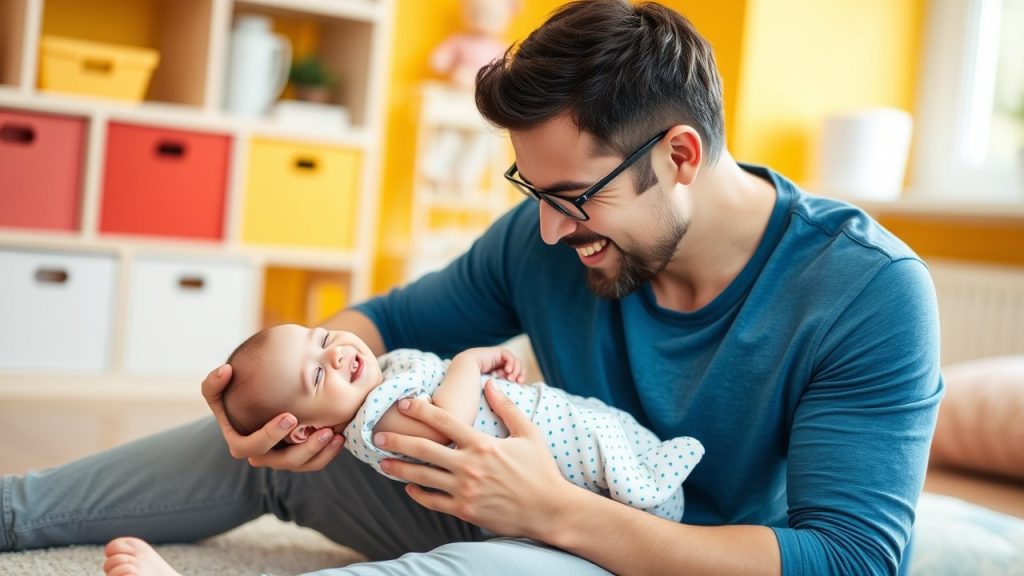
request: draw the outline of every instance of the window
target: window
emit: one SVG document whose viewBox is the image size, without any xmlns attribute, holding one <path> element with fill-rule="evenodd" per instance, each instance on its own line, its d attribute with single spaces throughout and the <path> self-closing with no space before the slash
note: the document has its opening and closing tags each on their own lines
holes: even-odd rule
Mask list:
<svg viewBox="0 0 1024 576">
<path fill-rule="evenodd" d="M 1024 0 L 931 0 L 928 5 L 921 81 L 919 90 L 917 122 L 910 194 L 913 198 L 973 202 L 1024 201 L 1024 178 L 1019 174 L 1024 168 L 1024 61 L 1024 33 Z"/>
</svg>

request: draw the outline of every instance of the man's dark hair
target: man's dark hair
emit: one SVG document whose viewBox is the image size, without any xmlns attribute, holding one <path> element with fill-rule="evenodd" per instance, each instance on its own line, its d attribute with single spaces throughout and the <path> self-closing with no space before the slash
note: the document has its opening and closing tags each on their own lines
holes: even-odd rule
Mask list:
<svg viewBox="0 0 1024 576">
<path fill-rule="evenodd" d="M 476 104 L 483 116 L 498 127 L 514 131 L 532 129 L 560 115 L 568 114 L 579 128 L 595 137 L 600 155 L 612 153 L 625 158 L 657 133 L 676 124 L 689 124 L 702 136 L 705 164 L 716 162 L 724 146 L 724 119 L 721 82 L 711 47 L 684 16 L 651 1 L 633 6 L 625 0 L 582 0 L 563 5 L 519 45 L 510 47 L 502 58 L 481 69 L 477 75 Z M 654 185 L 655 177 L 648 157 L 634 165 L 634 181 L 639 193 Z"/>
<path fill-rule="evenodd" d="M 281 412 L 273 407 L 262 405 L 255 400 L 259 396 L 250 390 L 258 381 L 255 377 L 261 369 L 262 364 L 259 360 L 259 354 L 267 342 L 267 330 L 261 330 L 242 342 L 230 355 L 227 360 L 232 369 L 231 379 L 223 390 L 223 407 L 228 421 L 237 432 L 243 435 L 249 435 L 263 427 L 269 420 Z"/>
</svg>

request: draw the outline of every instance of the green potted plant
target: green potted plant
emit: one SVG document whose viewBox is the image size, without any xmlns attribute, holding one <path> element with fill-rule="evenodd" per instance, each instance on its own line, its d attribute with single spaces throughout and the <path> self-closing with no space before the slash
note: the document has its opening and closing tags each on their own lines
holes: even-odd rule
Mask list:
<svg viewBox="0 0 1024 576">
<path fill-rule="evenodd" d="M 295 61 L 290 70 L 289 79 L 295 89 L 295 95 L 297 99 L 314 102 L 325 103 L 331 101 L 333 91 L 337 83 L 335 75 L 330 72 L 321 58 L 316 53 L 299 58 Z"/>
</svg>

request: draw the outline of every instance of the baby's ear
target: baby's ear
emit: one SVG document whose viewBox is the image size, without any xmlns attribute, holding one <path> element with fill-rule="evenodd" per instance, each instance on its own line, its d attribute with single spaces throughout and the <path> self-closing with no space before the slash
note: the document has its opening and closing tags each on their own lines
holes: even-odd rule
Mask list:
<svg viewBox="0 0 1024 576">
<path fill-rule="evenodd" d="M 301 425 L 294 428 L 289 434 L 289 439 L 292 444 L 299 444 L 305 442 L 318 428 L 312 425 Z"/>
</svg>

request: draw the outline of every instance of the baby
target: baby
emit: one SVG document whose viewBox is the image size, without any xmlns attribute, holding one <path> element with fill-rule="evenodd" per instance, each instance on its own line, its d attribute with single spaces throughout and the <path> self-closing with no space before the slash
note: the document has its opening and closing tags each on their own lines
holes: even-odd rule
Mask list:
<svg viewBox="0 0 1024 576">
<path fill-rule="evenodd" d="M 262 330 L 241 344 L 227 360 L 234 372 L 224 392 L 224 407 L 229 421 L 241 434 L 250 434 L 284 411 L 299 419 L 286 441 L 301 444 L 321 427 L 345 434 L 347 450 L 385 475 L 378 464 L 384 458 L 411 459 L 379 448 L 371 441 L 375 431 L 386 431 L 419 436 L 448 445 L 449 440 L 425 425 L 400 413 L 396 405 L 402 398 L 424 398 L 452 413 L 453 417 L 495 437 L 508 437 L 508 431 L 482 398 L 482 386 L 493 372 L 496 384 L 546 436 L 550 450 L 564 476 L 576 485 L 677 522 L 683 517 L 682 483 L 704 454 L 703 446 L 694 438 L 682 437 L 662 442 L 627 413 L 592 398 L 581 398 L 541 383 L 526 385 L 521 361 L 508 350 L 496 347 L 468 349 L 447 362 L 432 354 L 408 349 L 396 350 L 377 358 L 356 334 L 289 324 Z"/>
</svg>

